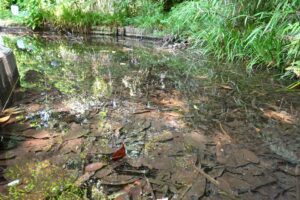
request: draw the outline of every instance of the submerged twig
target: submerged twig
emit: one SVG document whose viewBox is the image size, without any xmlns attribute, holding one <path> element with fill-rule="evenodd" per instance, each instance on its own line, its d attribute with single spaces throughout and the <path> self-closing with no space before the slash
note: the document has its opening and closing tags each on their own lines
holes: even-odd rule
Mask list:
<svg viewBox="0 0 300 200">
<path fill-rule="evenodd" d="M 125 181 L 111 182 L 103 180 L 101 180 L 101 184 L 104 185 L 106 185 L 117 186 L 130 184 L 138 180 L 140 178 L 133 178 Z"/>
<path fill-rule="evenodd" d="M 188 185 L 187 187 L 183 192 L 179 198 L 179 199 L 183 199 L 183 198 L 188 191 L 189 191 L 192 186 L 192 184 Z"/>
<path fill-rule="evenodd" d="M 155 195 L 153 191 L 153 189 L 149 180 L 146 176 L 144 176 L 146 180 L 147 184 L 150 189 L 150 194 L 151 192 L 152 199 L 156 199 Z"/>
<path fill-rule="evenodd" d="M 226 196 L 230 197 L 232 199 L 237 199 L 234 196 L 223 189 L 221 187 L 219 181 L 216 180 L 212 177 L 206 173 L 200 168 L 200 170 L 198 167 L 194 166 L 195 169 L 209 181 L 213 184 L 219 189 L 223 192 L 222 193 L 226 194 Z"/>
<path fill-rule="evenodd" d="M 152 111 L 150 110 L 142 110 L 144 111 L 140 111 L 132 113 L 132 114 L 139 115 L 137 114 L 142 114 L 147 113 Z"/>
<path fill-rule="evenodd" d="M 231 137 L 230 136 L 225 130 L 220 122 L 219 121 L 219 126 L 222 133 L 230 139 L 231 142 Z"/>
<path fill-rule="evenodd" d="M 218 187 L 220 184 L 219 182 L 212 177 L 206 173 L 201 169 L 197 168 L 199 167 L 194 166 L 195 169 L 201 174 L 209 181 L 214 184 L 214 185 Z"/>
</svg>

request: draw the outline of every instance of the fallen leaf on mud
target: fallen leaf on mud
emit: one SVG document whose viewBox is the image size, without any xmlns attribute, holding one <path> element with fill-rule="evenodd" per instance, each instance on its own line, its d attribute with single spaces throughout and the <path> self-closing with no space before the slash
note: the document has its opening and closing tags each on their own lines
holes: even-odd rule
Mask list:
<svg viewBox="0 0 300 200">
<path fill-rule="evenodd" d="M 221 177 L 223 173 L 224 173 L 226 168 L 223 166 L 221 167 L 217 167 L 212 169 L 209 173 L 210 176 L 214 178 L 216 178 Z"/>
<path fill-rule="evenodd" d="M 163 157 L 158 157 L 146 159 L 144 161 L 143 166 L 147 166 L 149 169 L 166 170 L 170 170 L 174 167 L 175 163 L 176 163 L 174 158 L 165 156 L 161 156 Z"/>
<path fill-rule="evenodd" d="M 109 166 L 107 166 L 107 167 L 100 170 L 96 172 L 95 177 L 99 178 L 100 179 L 106 176 L 107 176 L 113 172 L 113 168 Z"/>
<path fill-rule="evenodd" d="M 112 164 L 105 167 L 101 169 L 96 172 L 95 176 L 100 179 L 109 175 L 113 172 L 115 168 L 123 164 L 123 162 L 121 161 L 117 161 L 113 163 Z"/>
<path fill-rule="evenodd" d="M 103 185 L 110 185 L 114 186 L 127 185 L 136 181 L 139 178 L 134 177 L 134 176 L 118 174 L 117 173 L 113 173 L 105 177 L 103 177 L 101 181 Z"/>
<path fill-rule="evenodd" d="M 11 107 L 13 108 L 9 108 L 3 111 L 4 114 L 13 115 L 14 114 L 18 114 L 23 112 L 23 110 L 17 107 Z"/>
<path fill-rule="evenodd" d="M 39 132 L 32 136 L 33 138 L 38 139 L 49 139 L 51 137 L 50 133 L 49 133 L 45 131 L 41 131 L 43 132 Z"/>
<path fill-rule="evenodd" d="M 198 173 L 195 170 L 191 169 L 177 169 L 175 173 L 172 174 L 171 182 L 175 184 L 189 185 L 192 184 L 197 176 Z M 201 179 L 201 177 L 198 178 Z"/>
<path fill-rule="evenodd" d="M 9 115 L 7 116 L 1 117 L 0 119 L 0 123 L 4 123 L 8 121 L 9 120 L 11 116 Z"/>
<path fill-rule="evenodd" d="M 239 159 L 243 159 L 252 163 L 259 163 L 259 159 L 258 158 L 253 152 L 246 149 L 242 149 L 240 150 L 238 155 L 240 156 Z"/>
<path fill-rule="evenodd" d="M 76 180 L 75 185 L 79 187 L 80 186 L 86 181 L 90 179 L 95 173 L 96 172 L 87 172 L 81 176 Z"/>
<path fill-rule="evenodd" d="M 24 131 L 22 135 L 24 135 L 26 137 L 31 137 L 35 139 L 48 139 L 52 136 L 50 135 L 57 136 L 55 135 L 54 135 L 48 131 L 46 130 L 40 130 L 31 129 Z"/>
<path fill-rule="evenodd" d="M 290 166 L 286 164 L 287 165 L 284 165 L 278 166 L 278 169 L 290 175 L 295 176 L 299 176 L 300 174 L 297 174 L 297 169 L 296 171 L 295 167 Z"/>
<path fill-rule="evenodd" d="M 112 160 L 113 160 L 115 161 L 120 159 L 126 156 L 126 151 L 124 143 L 122 143 L 122 145 L 119 149 L 114 152 L 112 156 Z"/>
<path fill-rule="evenodd" d="M 192 186 L 188 192 L 186 194 L 183 199 L 188 199 L 186 200 L 193 199 L 199 199 L 204 195 L 206 186 L 206 179 L 204 177 L 200 177 L 200 175 L 196 180 L 192 185 Z"/>
<path fill-rule="evenodd" d="M 79 125 L 81 124 L 72 123 L 70 129 L 70 130 L 64 138 L 65 141 L 77 139 L 82 137 L 86 135 L 87 133 L 87 131 L 82 128 L 83 127 Z"/>
<path fill-rule="evenodd" d="M 11 117 L 8 121 L 4 123 L 5 126 L 16 123 L 17 122 L 22 120 L 22 117 L 21 119 L 16 117 L 11 118 L 13 117 Z"/>
<path fill-rule="evenodd" d="M 256 190 L 258 188 L 265 186 L 270 185 L 276 182 L 278 180 L 270 175 L 258 176 L 254 176 L 250 174 L 246 174 L 248 175 L 244 175 L 243 178 L 247 183 L 251 185 L 251 190 Z M 250 190 L 245 190 L 247 191 L 239 191 L 242 192 L 246 192 Z"/>
<path fill-rule="evenodd" d="M 232 90 L 233 88 L 227 85 L 220 85 L 220 89 L 221 88 L 228 90 Z"/>
<path fill-rule="evenodd" d="M 292 124 L 295 122 L 294 118 L 288 113 L 285 111 L 279 111 L 281 112 L 277 111 L 269 110 L 265 110 L 261 108 L 261 110 L 264 114 L 266 117 L 274 119 L 280 121 L 287 123 Z"/>
<path fill-rule="evenodd" d="M 123 189 L 128 192 L 128 193 L 132 200 L 133 199 L 140 199 L 142 194 L 142 189 L 141 185 L 142 185 L 140 181 L 135 181 L 133 185 L 132 183 L 132 186 L 127 186 Z"/>
<path fill-rule="evenodd" d="M 193 132 L 189 134 L 186 134 L 184 137 L 184 141 L 187 145 L 191 145 L 193 147 L 197 149 L 199 148 L 200 149 L 204 149 L 205 147 L 206 142 L 207 144 L 207 140 L 205 136 L 206 135 L 197 132 Z"/>
<path fill-rule="evenodd" d="M 236 193 L 231 186 L 230 182 L 223 178 L 219 178 L 221 179 L 218 179 L 219 184 L 219 188 L 223 191 L 231 195 L 235 196 L 237 195 L 237 191 Z"/>
<path fill-rule="evenodd" d="M 27 140 L 22 143 L 20 147 L 20 148 L 24 148 L 25 151 L 27 149 L 28 152 L 36 152 L 45 151 L 45 152 L 49 151 L 54 143 L 55 142 L 51 139 L 47 140 L 41 139 L 30 139 L 32 140 Z"/>
<path fill-rule="evenodd" d="M 100 169 L 106 165 L 106 164 L 99 162 L 95 162 L 97 163 L 92 163 L 87 165 L 85 168 L 85 172 L 91 172 L 96 171 Z"/>
<path fill-rule="evenodd" d="M 71 152 L 77 152 L 77 153 L 81 151 L 81 148 L 83 144 L 83 139 L 81 138 L 76 138 L 78 139 L 69 140 L 63 143 L 61 150 L 60 148 L 60 153 L 65 154 L 67 154 Z"/>
<path fill-rule="evenodd" d="M 142 190 L 142 184 L 138 181 L 137 181 L 133 184 L 132 184 L 125 186 L 123 190 L 122 190 L 117 194 L 110 196 L 110 198 L 112 198 L 116 200 L 120 200 L 135 199 L 141 199 L 143 191 Z"/>
<path fill-rule="evenodd" d="M 114 150 L 110 147 L 106 145 L 99 144 L 101 140 L 99 138 L 98 141 L 99 143 L 97 144 L 93 144 L 93 147 L 89 149 L 89 154 L 96 154 L 100 155 L 98 154 L 107 155 L 112 155 L 114 152 Z"/>
<path fill-rule="evenodd" d="M 243 167 L 237 168 L 226 168 L 226 171 L 231 173 L 234 174 L 243 174 L 245 176 L 249 175 L 252 176 L 263 176 L 264 174 L 265 168 L 261 167 L 260 165 L 254 164 L 250 164 Z"/>
<path fill-rule="evenodd" d="M 122 191 L 116 194 L 114 194 L 110 196 L 109 195 L 109 199 L 120 200 L 129 200 L 130 199 L 129 194 L 124 191 Z"/>
<path fill-rule="evenodd" d="M 297 192 L 297 187 L 299 187 L 299 185 L 297 183 L 297 178 L 293 177 L 293 178 L 288 177 L 290 178 L 285 177 L 290 181 L 286 182 L 285 180 L 283 184 L 281 178 L 277 177 L 279 181 L 277 183 L 272 183 L 264 185 L 255 189 L 255 191 L 264 196 L 268 197 L 268 199 L 278 199 L 280 200 L 299 199 L 296 193 Z"/>
<path fill-rule="evenodd" d="M 258 157 L 252 152 L 246 149 L 242 149 L 232 144 L 227 144 L 223 145 L 219 143 L 218 143 L 216 147 L 216 153 L 218 162 L 227 166 L 234 167 L 238 167 L 243 166 L 249 163 L 258 163 L 259 161 Z"/>
<path fill-rule="evenodd" d="M 41 104 L 36 103 L 32 103 L 28 105 L 25 107 L 25 109 L 27 113 L 33 113 L 37 112 L 43 108 Z"/>
<path fill-rule="evenodd" d="M 141 158 L 129 158 L 127 159 L 127 163 L 131 166 L 135 168 L 139 168 L 143 165 L 144 161 L 144 159 L 140 157 Z"/>
</svg>

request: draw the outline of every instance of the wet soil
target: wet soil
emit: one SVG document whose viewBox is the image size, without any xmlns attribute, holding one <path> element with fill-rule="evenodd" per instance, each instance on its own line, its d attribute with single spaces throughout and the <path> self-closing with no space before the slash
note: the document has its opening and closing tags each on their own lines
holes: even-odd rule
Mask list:
<svg viewBox="0 0 300 200">
<path fill-rule="evenodd" d="M 299 189 L 300 127 L 299 114 L 300 109 L 299 92 L 291 92 L 284 89 L 286 83 L 278 81 L 274 72 L 247 74 L 242 65 L 233 65 L 216 62 L 197 54 L 161 48 L 157 45 L 132 44 L 125 41 L 111 42 L 78 38 L 61 39 L 22 37 L 10 37 L 4 38 L 10 47 L 14 48 L 20 70 L 22 88 L 16 91 L 14 105 L 22 108 L 24 112 L 13 117 L 7 122 L 1 125 L 0 186 L 4 198 L 11 199 L 12 189 L 7 184 L 15 180 L 21 180 L 15 187 L 23 190 L 20 199 L 198 199 L 299 199 Z M 114 152 L 125 144 L 126 156 L 119 159 L 113 159 Z M 18 49 L 15 42 L 21 39 L 25 41 L 25 49 Z M 82 192 L 75 190 L 73 186 L 80 188 Z"/>
</svg>

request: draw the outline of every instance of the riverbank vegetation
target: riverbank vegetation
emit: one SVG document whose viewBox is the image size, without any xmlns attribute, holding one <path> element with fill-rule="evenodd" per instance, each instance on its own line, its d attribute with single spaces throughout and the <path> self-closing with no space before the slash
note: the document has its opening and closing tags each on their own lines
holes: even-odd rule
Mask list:
<svg viewBox="0 0 300 200">
<path fill-rule="evenodd" d="M 258 67 L 276 68 L 280 71 L 283 77 L 294 78 L 300 76 L 300 55 L 299 51 L 300 45 L 300 0 L 269 0 L 265 1 L 257 0 L 252 1 L 246 0 L 232 0 L 228 1 L 218 0 L 196 0 L 192 1 L 174 0 L 128 0 L 124 1 L 110 0 L 74 0 L 70 1 L 58 0 L 2 0 L 0 6 L 1 13 L 8 13 L 2 11 L 9 8 L 11 4 L 18 4 L 21 11 L 17 18 L 21 18 L 22 23 L 35 29 L 50 24 L 59 30 L 78 31 L 86 31 L 94 25 L 105 25 L 109 26 L 122 25 L 131 25 L 149 29 L 155 29 L 167 35 L 172 35 L 181 40 L 187 40 L 202 53 L 210 54 L 229 61 L 244 61 L 245 65 L 249 71 Z M 300 85 L 299 81 L 290 88 Z"/>
</svg>

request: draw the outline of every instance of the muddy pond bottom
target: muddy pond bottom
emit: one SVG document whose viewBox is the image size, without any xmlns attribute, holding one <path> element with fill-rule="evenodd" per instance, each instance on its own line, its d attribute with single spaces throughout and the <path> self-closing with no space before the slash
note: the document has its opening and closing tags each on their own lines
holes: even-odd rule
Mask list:
<svg viewBox="0 0 300 200">
<path fill-rule="evenodd" d="M 189 52 L 161 48 L 158 44 L 127 41 L 114 41 L 110 38 L 94 40 L 77 37 L 65 39 L 61 38 L 5 35 L 4 42 L 15 52 L 21 77 L 21 87 L 15 94 L 14 105 L 18 107 L 18 113 L 10 110 L 11 118 L 0 126 L 0 190 L 2 199 L 296 199 L 300 184 L 299 175 L 300 142 L 299 113 L 300 109 L 299 92 L 286 92 L 284 84 L 276 80 L 271 72 L 257 73 L 250 76 L 241 65 L 233 65 L 215 62 L 211 59 Z M 123 145 L 125 152 L 116 158 L 116 151 Z"/>
</svg>

